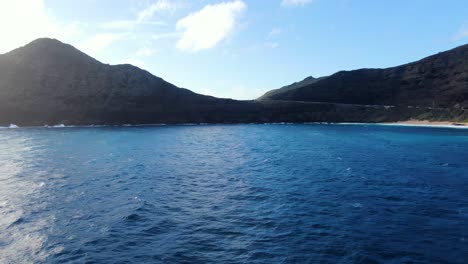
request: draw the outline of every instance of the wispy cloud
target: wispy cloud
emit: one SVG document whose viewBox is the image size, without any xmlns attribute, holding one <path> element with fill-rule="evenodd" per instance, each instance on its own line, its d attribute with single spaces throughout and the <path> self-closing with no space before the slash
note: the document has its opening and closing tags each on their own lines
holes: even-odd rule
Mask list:
<svg viewBox="0 0 468 264">
<path fill-rule="evenodd" d="M 468 27 L 465 25 L 464 24 L 454 37 L 455 40 L 459 40 L 461 39 L 468 38 Z"/>
<path fill-rule="evenodd" d="M 280 28 L 274 28 L 269 32 L 268 37 L 270 38 L 274 36 L 279 35 L 282 33 L 282 29 Z"/>
<path fill-rule="evenodd" d="M 117 64 L 130 64 L 132 65 L 140 68 L 143 69 L 147 66 L 145 62 L 139 58 L 135 56 L 130 56 L 117 62 Z"/>
<path fill-rule="evenodd" d="M 148 57 L 154 55 L 156 52 L 156 50 L 152 48 L 146 47 L 144 47 L 136 51 L 136 55 L 139 56 Z"/>
<path fill-rule="evenodd" d="M 124 34 L 103 33 L 99 33 L 99 34 L 94 35 L 80 43 L 78 46 L 79 49 L 93 56 L 95 56 L 102 50 L 108 47 L 115 42 L 121 39 L 126 35 Z"/>
<path fill-rule="evenodd" d="M 150 38 L 153 40 L 158 40 L 172 38 L 177 38 L 181 36 L 181 34 L 177 32 L 168 32 L 166 33 L 158 33 L 150 35 Z"/>
<path fill-rule="evenodd" d="M 182 36 L 176 45 L 179 50 L 193 52 L 209 49 L 214 47 L 219 43 L 230 35 L 237 25 L 239 16 L 247 9 L 246 4 L 240 0 L 226 2 L 206 6 L 199 11 L 191 14 L 186 17 L 179 20 L 176 26 L 177 30 L 182 32 Z"/>
<path fill-rule="evenodd" d="M 269 32 L 267 36 L 266 41 L 264 44 L 264 46 L 271 49 L 275 49 L 279 47 L 280 47 L 280 45 L 276 40 L 278 35 L 282 34 L 282 29 L 278 27 L 277 27 L 275 28 L 274 28 Z"/>
<path fill-rule="evenodd" d="M 157 14 L 164 14 L 166 15 L 174 12 L 179 6 L 178 2 L 166 0 L 157 0 L 146 8 L 140 11 L 134 19 L 109 21 L 99 24 L 99 28 L 111 33 L 100 33 L 93 36 L 80 44 L 80 48 L 93 55 L 110 46 L 115 42 L 125 37 L 129 37 L 133 39 L 160 39 L 172 36 L 174 32 L 156 34 L 159 38 L 147 33 L 143 34 L 141 30 L 141 26 L 160 26 L 167 25 L 166 21 L 152 19 Z M 133 64 L 143 65 L 141 57 L 147 57 L 154 54 L 155 50 L 145 46 L 134 53 L 125 60 Z"/>
<path fill-rule="evenodd" d="M 178 2 L 166 0 L 158 0 L 139 12 L 135 18 L 130 20 L 114 20 L 106 22 L 100 24 L 100 27 L 105 29 L 112 30 L 134 30 L 137 26 L 148 25 L 165 25 L 168 23 L 159 19 L 154 21 L 153 17 L 157 14 L 172 14 L 175 10 L 179 8 Z"/>
<path fill-rule="evenodd" d="M 279 43 L 273 42 L 266 42 L 265 45 L 266 47 L 274 49 L 278 48 L 280 46 Z"/>
<path fill-rule="evenodd" d="M 135 28 L 136 26 L 141 25 L 154 25 L 156 26 L 165 25 L 168 23 L 161 21 L 147 21 L 127 20 L 117 20 L 113 21 L 110 21 L 99 24 L 101 28 L 109 30 L 131 30 Z"/>
<path fill-rule="evenodd" d="M 282 0 L 281 5 L 281 6 L 286 7 L 293 7 L 304 6 L 313 2 L 315 0 Z"/>
<path fill-rule="evenodd" d="M 117 61 L 118 64 L 130 64 L 138 67 L 142 69 L 144 69 L 148 66 L 146 63 L 148 58 L 156 54 L 157 50 L 148 46 L 143 46 L 137 50 L 132 54 L 130 54 L 122 59 Z"/>
<path fill-rule="evenodd" d="M 141 11 L 138 15 L 138 21 L 142 21 L 150 19 L 156 14 L 162 12 L 167 12 L 165 11 L 173 12 L 177 9 L 178 5 L 173 1 L 163 0 L 158 0 L 152 4 L 148 7 Z"/>
</svg>

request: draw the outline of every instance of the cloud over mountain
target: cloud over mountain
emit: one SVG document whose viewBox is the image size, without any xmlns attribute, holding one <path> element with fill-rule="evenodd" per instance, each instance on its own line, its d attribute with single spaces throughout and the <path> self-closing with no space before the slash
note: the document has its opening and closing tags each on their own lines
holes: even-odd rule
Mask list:
<svg viewBox="0 0 468 264">
<path fill-rule="evenodd" d="M 176 26 L 177 30 L 183 32 L 182 36 L 177 43 L 177 48 L 182 51 L 195 52 L 212 48 L 225 39 L 231 34 L 237 25 L 239 17 L 247 8 L 246 4 L 243 1 L 237 0 L 235 1 L 227 2 L 211 5 L 207 5 L 197 12 L 191 14 L 179 20 Z"/>
</svg>

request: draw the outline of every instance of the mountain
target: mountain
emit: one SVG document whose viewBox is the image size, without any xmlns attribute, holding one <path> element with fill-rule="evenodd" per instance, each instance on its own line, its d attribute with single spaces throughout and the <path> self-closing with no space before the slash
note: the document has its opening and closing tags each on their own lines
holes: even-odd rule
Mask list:
<svg viewBox="0 0 468 264">
<path fill-rule="evenodd" d="M 177 122 L 204 120 L 200 106 L 212 106 L 218 104 L 230 104 L 232 100 L 223 100 L 194 93 L 186 89 L 179 88 L 148 72 L 131 65 L 117 65 L 113 66 L 101 63 L 71 46 L 54 39 L 45 38 L 36 40 L 27 45 L 0 56 L 0 121 L 39 125 L 63 123 L 74 124 L 114 123 Z"/>
<path fill-rule="evenodd" d="M 293 84 L 282 87 L 278 89 L 274 89 L 269 91 L 263 95 L 259 98 L 260 100 L 265 99 L 275 98 L 277 94 L 282 94 L 296 89 L 302 87 L 310 85 L 316 82 L 322 78 L 315 78 L 311 76 L 309 76 L 303 80 L 298 82 L 293 83 Z"/>
<path fill-rule="evenodd" d="M 100 62 L 71 46 L 54 39 L 42 38 L 0 56 L 0 126 L 15 124 L 22 126 L 37 126 L 63 124 L 68 125 L 102 125 L 176 123 L 256 123 L 279 122 L 390 122 L 411 119 L 448 120 L 453 121 L 468 120 L 468 115 L 463 108 L 467 106 L 467 81 L 466 46 L 430 57 L 419 62 L 383 70 L 362 70 L 338 73 L 329 77 L 317 78 L 310 77 L 292 85 L 271 91 L 258 100 L 244 101 L 217 98 L 198 94 L 176 86 L 137 67 L 130 65 L 108 65 Z"/>
<path fill-rule="evenodd" d="M 362 69 L 350 71 L 341 71 L 330 76 L 317 79 L 308 78 L 303 81 L 267 93 L 258 100 L 275 100 L 338 103 L 365 105 L 379 105 L 435 108 L 468 108 L 468 44 L 454 49 L 425 58 L 419 61 L 395 67 L 384 69 Z"/>
</svg>

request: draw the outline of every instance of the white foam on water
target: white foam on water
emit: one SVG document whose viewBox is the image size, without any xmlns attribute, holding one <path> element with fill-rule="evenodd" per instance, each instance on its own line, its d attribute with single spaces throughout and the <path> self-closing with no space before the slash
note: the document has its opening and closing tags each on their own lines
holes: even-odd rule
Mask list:
<svg viewBox="0 0 468 264">
<path fill-rule="evenodd" d="M 339 122 L 337 123 L 329 123 L 327 124 L 342 125 L 372 125 L 375 123 L 357 123 L 341 122 L 341 123 Z"/>
<path fill-rule="evenodd" d="M 53 126 L 45 125 L 43 126 L 46 128 L 72 128 L 77 126 L 70 125 L 58 124 L 56 125 L 51 125 Z"/>
<path fill-rule="evenodd" d="M 385 126 L 389 126 L 410 127 L 421 127 L 442 128 L 447 128 L 464 129 L 468 129 L 468 125 L 446 125 L 426 124 L 417 124 L 397 123 L 361 123 L 337 122 L 339 123 L 333 122 L 308 122 L 303 124 L 307 124 L 328 125 L 368 125 Z"/>
<path fill-rule="evenodd" d="M 352 203 L 351 206 L 355 208 L 360 208 L 364 206 L 360 203 Z"/>
<path fill-rule="evenodd" d="M 442 125 L 424 124 L 414 124 L 396 123 L 376 123 L 375 125 L 387 126 L 391 126 L 410 127 L 421 127 L 440 128 L 447 128 L 464 129 L 468 129 L 468 126 L 456 125 Z"/>
<path fill-rule="evenodd" d="M 388 126 L 411 127 L 420 127 L 443 128 L 468 129 L 468 126 L 456 125 L 443 125 L 421 124 L 390 123 L 353 123 L 345 122 L 341 123 L 329 122 L 307 122 L 303 123 L 281 122 L 263 123 L 263 125 L 292 125 L 296 124 L 313 125 L 355 125 L 357 126 L 362 125 L 367 126 L 371 125 L 380 126 Z M 168 124 L 160 123 L 162 124 L 133 124 L 111 125 L 68 125 L 60 124 L 51 126 L 47 125 L 42 126 L 46 128 L 90 128 L 113 127 L 134 127 L 157 126 L 167 126 Z M 213 125 L 226 125 L 221 123 L 217 124 L 201 123 L 183 123 L 181 124 L 172 124 L 175 126 L 190 126 Z M 11 124 L 7 127 L 0 127 L 0 129 L 9 128 L 19 128 L 16 124 Z M 37 128 L 41 126 L 26 126 L 20 128 Z M 260 124 L 258 123 L 248 123 L 251 124 Z"/>
</svg>

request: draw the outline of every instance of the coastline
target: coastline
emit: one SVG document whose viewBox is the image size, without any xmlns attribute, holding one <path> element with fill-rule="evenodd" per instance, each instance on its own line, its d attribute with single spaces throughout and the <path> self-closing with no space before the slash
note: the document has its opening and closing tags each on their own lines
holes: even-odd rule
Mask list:
<svg viewBox="0 0 468 264">
<path fill-rule="evenodd" d="M 468 129 L 468 122 L 435 121 L 421 120 L 405 120 L 407 121 L 388 122 L 372 123 L 350 122 L 306 122 L 302 123 L 288 122 L 256 123 L 197 123 L 163 124 L 165 123 L 157 124 L 130 124 L 108 125 L 66 125 L 62 124 L 49 126 L 50 125 L 36 126 L 18 126 L 14 124 L 10 124 L 10 126 L 0 126 L 0 129 L 34 128 L 44 128 L 48 129 L 67 128 L 94 128 L 117 127 L 140 127 L 163 126 L 192 126 L 215 125 L 235 125 L 239 124 L 250 125 L 292 125 L 296 124 L 313 125 L 374 125 L 391 126 L 414 127 L 422 127 L 447 128 Z"/>
<path fill-rule="evenodd" d="M 412 120 L 401 121 L 384 123 L 378 123 L 382 125 L 404 126 L 425 127 L 436 127 L 455 128 L 464 128 L 468 129 L 468 123 L 466 122 L 462 122 L 440 121 L 436 121 L 420 120 L 416 120 L 412 119 Z"/>
</svg>

